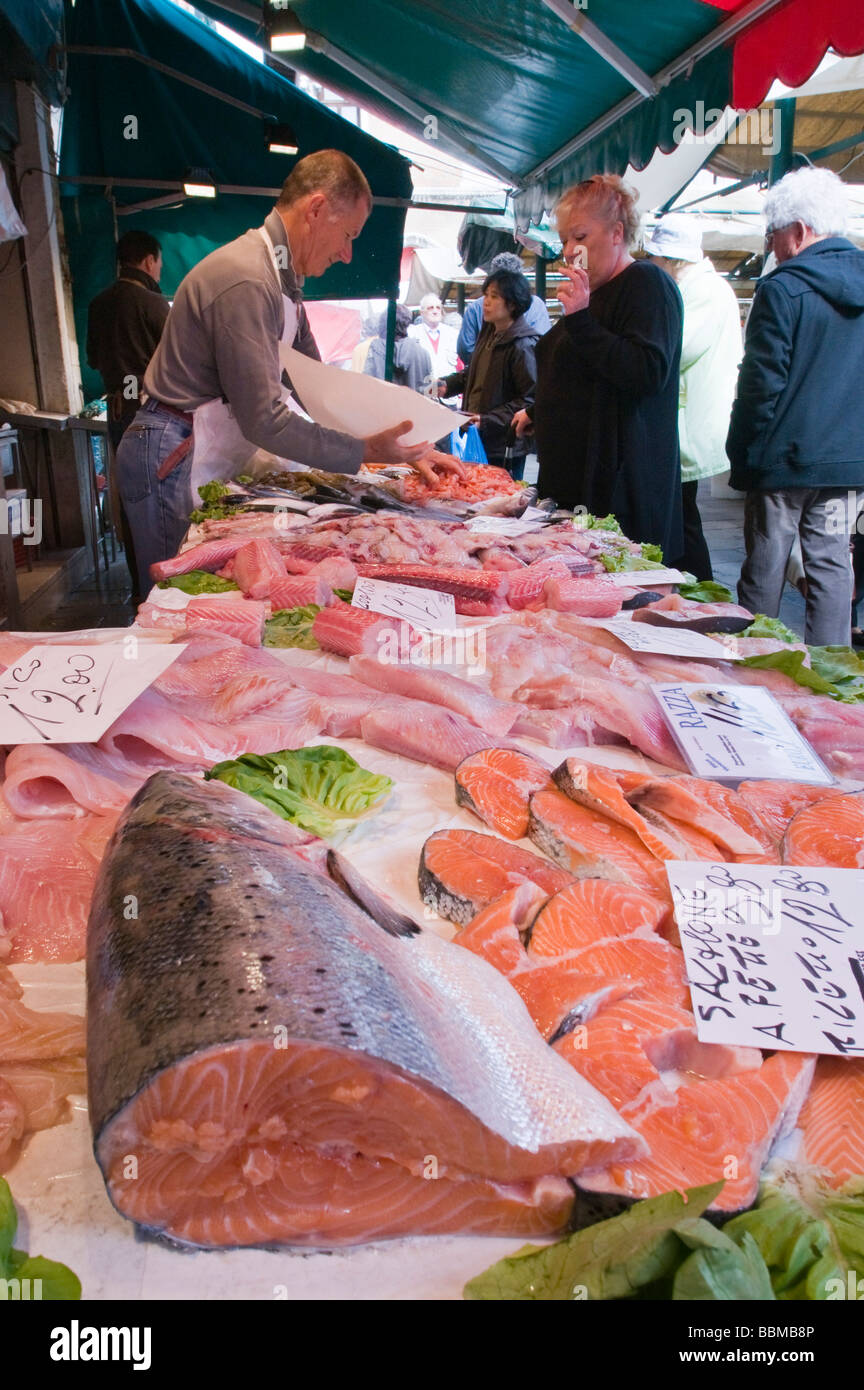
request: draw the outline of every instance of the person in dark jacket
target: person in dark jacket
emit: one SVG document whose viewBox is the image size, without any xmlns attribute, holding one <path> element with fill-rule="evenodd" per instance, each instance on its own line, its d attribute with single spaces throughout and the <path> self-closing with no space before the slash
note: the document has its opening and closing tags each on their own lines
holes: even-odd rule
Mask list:
<svg viewBox="0 0 864 1390">
<path fill-rule="evenodd" d="M 517 431 L 536 430 L 540 494 L 551 496 L 564 508 L 582 507 L 599 516 L 613 513 L 628 537 L 661 546 L 667 564 L 677 564 L 684 551 L 678 427 L 679 376 L 684 308 L 679 290 L 669 275 L 648 260 L 635 261 L 629 253 L 640 229 L 636 197 L 617 175 L 596 175 L 564 192 L 557 208 L 558 229 L 563 245 L 566 283 L 557 292 L 565 313 L 537 343 L 537 385 L 534 409 L 516 418 Z M 580 254 L 587 254 L 587 269 L 575 263 Z"/>
<path fill-rule="evenodd" d="M 133 229 L 124 233 L 117 243 L 118 276 L 116 282 L 91 300 L 88 312 L 87 350 L 88 365 L 100 372 L 107 395 L 108 409 L 108 434 L 115 452 L 139 408 L 145 371 L 158 344 L 170 309 L 169 300 L 161 293 L 159 281 L 162 265 L 162 250 L 159 241 L 147 232 Z M 112 506 L 116 505 L 120 532 L 132 583 L 133 598 L 138 598 L 139 579 L 131 529 L 116 487 L 112 496 Z"/>
<path fill-rule="evenodd" d="M 108 396 L 109 414 L 109 435 L 115 449 L 138 409 L 145 371 L 160 340 L 170 307 L 168 299 L 161 293 L 159 282 L 162 264 L 161 245 L 153 236 L 141 230 L 129 230 L 117 243 L 118 276 L 115 282 L 91 301 L 88 312 L 87 355 L 89 365 L 100 372 Z"/>
<path fill-rule="evenodd" d="M 471 415 L 477 427 L 489 462 L 507 466 L 514 478 L 522 479 L 527 449 L 524 439 L 516 439 L 512 426 L 514 415 L 532 405 L 536 379 L 535 346 L 539 333 L 525 318 L 533 299 L 525 275 L 504 269 L 490 274 L 483 285 L 483 324 L 468 367 L 438 382 L 438 396 L 463 395 L 462 410 Z"/>
<path fill-rule="evenodd" d="M 407 336 L 407 330 L 411 323 L 411 312 L 405 305 L 396 304 L 393 374 L 393 382 L 422 392 L 432 372 L 432 365 L 429 353 L 419 340 Z M 385 363 L 387 324 L 387 311 L 380 316 L 377 336 L 371 342 L 363 369 L 364 373 L 385 380 Z"/>
<path fill-rule="evenodd" d="M 864 357 L 864 254 L 842 235 L 846 225 L 846 191 L 839 177 L 825 169 L 804 169 L 788 174 L 769 191 L 765 201 L 766 239 L 778 266 L 758 284 L 746 330 L 745 347 L 727 441 L 731 486 L 745 492 L 745 559 L 738 588 L 739 602 L 751 610 L 777 617 L 788 558 L 796 535 L 800 536 L 806 591 L 805 642 L 816 645 L 849 645 L 852 586 L 849 545 L 864 498 L 864 396 L 861 367 Z"/>
<path fill-rule="evenodd" d="M 483 294 L 479 298 L 470 300 L 465 306 L 458 338 L 457 349 L 462 362 L 468 367 L 478 337 L 483 325 Z M 552 325 L 544 300 L 532 293 L 530 305 L 525 314 L 527 322 L 536 330 L 538 336 L 542 336 Z M 501 270 L 511 271 L 517 274 L 524 274 L 524 268 L 520 257 L 514 253 L 503 252 L 493 257 L 489 265 L 489 275 Z"/>
</svg>

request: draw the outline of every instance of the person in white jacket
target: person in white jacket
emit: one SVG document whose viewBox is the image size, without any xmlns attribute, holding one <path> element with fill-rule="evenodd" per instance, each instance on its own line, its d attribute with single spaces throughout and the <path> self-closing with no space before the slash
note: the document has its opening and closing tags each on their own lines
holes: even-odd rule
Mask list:
<svg viewBox="0 0 864 1390">
<path fill-rule="evenodd" d="M 457 370 L 457 354 L 458 330 L 443 322 L 443 308 L 440 298 L 431 292 L 423 296 L 420 302 L 420 320 L 408 328 L 408 336 L 420 342 L 427 351 L 431 360 L 433 380 L 446 377 Z"/>
<path fill-rule="evenodd" d="M 725 445 L 743 347 L 739 305 L 731 287 L 701 250 L 702 228 L 697 218 L 681 213 L 669 213 L 644 240 L 645 252 L 675 279 L 684 303 L 683 341 L 679 385 L 679 422 L 685 551 L 677 563 L 701 580 L 712 579 L 711 561 L 697 504 L 698 481 L 726 471 L 729 466 Z"/>
</svg>

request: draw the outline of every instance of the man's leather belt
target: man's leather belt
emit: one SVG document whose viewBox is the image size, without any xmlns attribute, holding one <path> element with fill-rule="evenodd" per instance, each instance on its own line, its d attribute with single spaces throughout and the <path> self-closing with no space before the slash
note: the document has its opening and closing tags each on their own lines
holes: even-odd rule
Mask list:
<svg viewBox="0 0 864 1390">
<path fill-rule="evenodd" d="M 193 445 L 193 436 L 191 432 L 189 436 L 178 445 L 161 463 L 157 471 L 157 478 L 162 481 L 179 465 L 189 452 Z M 146 405 L 152 401 L 157 408 L 178 418 L 190 427 L 190 432 L 194 422 L 193 415 L 149 396 Z"/>
</svg>

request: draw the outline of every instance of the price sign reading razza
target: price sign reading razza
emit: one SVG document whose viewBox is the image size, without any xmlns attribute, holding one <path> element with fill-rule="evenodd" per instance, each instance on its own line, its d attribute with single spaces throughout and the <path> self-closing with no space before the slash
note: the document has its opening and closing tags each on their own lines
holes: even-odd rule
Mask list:
<svg viewBox="0 0 864 1390">
<path fill-rule="evenodd" d="M 836 781 L 768 691 L 755 685 L 686 684 L 652 685 L 668 725 L 694 776 L 731 782 L 763 778 L 831 785 Z"/>
<path fill-rule="evenodd" d="M 864 1057 L 864 871 L 808 867 L 671 862 L 666 864 L 687 971 L 698 1036 L 702 1041 L 852 1057 Z"/>
<path fill-rule="evenodd" d="M 356 581 L 351 605 L 379 613 L 385 616 L 401 619 L 421 629 L 446 631 L 456 628 L 455 601 L 453 595 L 415 586 L 361 577 Z"/>
<path fill-rule="evenodd" d="M 95 742 L 101 737 L 126 708 L 184 651 L 184 646 L 141 642 L 132 634 L 117 642 L 89 645 L 35 645 L 0 674 L 0 744 Z"/>
</svg>

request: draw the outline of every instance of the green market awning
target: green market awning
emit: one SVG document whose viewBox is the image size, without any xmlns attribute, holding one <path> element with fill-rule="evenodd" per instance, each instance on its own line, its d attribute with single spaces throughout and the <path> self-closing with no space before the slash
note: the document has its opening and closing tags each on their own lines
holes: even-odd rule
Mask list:
<svg viewBox="0 0 864 1390">
<path fill-rule="evenodd" d="M 294 0 L 293 8 L 307 32 L 306 48 L 284 59 L 327 86 L 497 175 L 514 188 L 518 224 L 539 219 L 566 186 L 597 171 L 624 173 L 628 165 L 642 170 L 657 150 L 674 150 L 684 124 L 699 127 L 699 112 L 758 104 L 774 77 L 793 71 L 800 82 L 815 68 L 830 43 L 846 54 L 864 50 L 864 7 L 859 0 L 629 0 L 496 0 L 363 0 Z M 206 11 L 263 43 L 262 7 L 247 0 L 201 0 Z"/>
<path fill-rule="evenodd" d="M 72 273 L 76 326 L 83 356 L 88 303 L 114 276 L 115 215 L 118 235 L 131 226 L 152 232 L 163 246 L 163 290 L 170 295 L 190 268 L 212 250 L 262 222 L 296 159 L 318 149 L 336 147 L 351 155 L 366 173 L 376 202 L 349 266 L 338 264 L 319 279 L 307 281 L 304 293 L 309 299 L 379 298 L 397 296 L 406 205 L 413 195 L 409 163 L 400 154 L 323 107 L 276 72 L 221 37 L 206 22 L 167 0 L 79 0 L 67 13 L 68 100 L 64 113 L 60 166 L 63 214 Z M 215 199 L 184 198 L 182 180 L 194 167 L 206 170 L 220 191 Z M 292 128 L 300 150 L 294 158 L 269 153 L 265 137 L 273 122 Z M 100 394 L 101 380 L 82 362 L 86 393 Z"/>
</svg>

